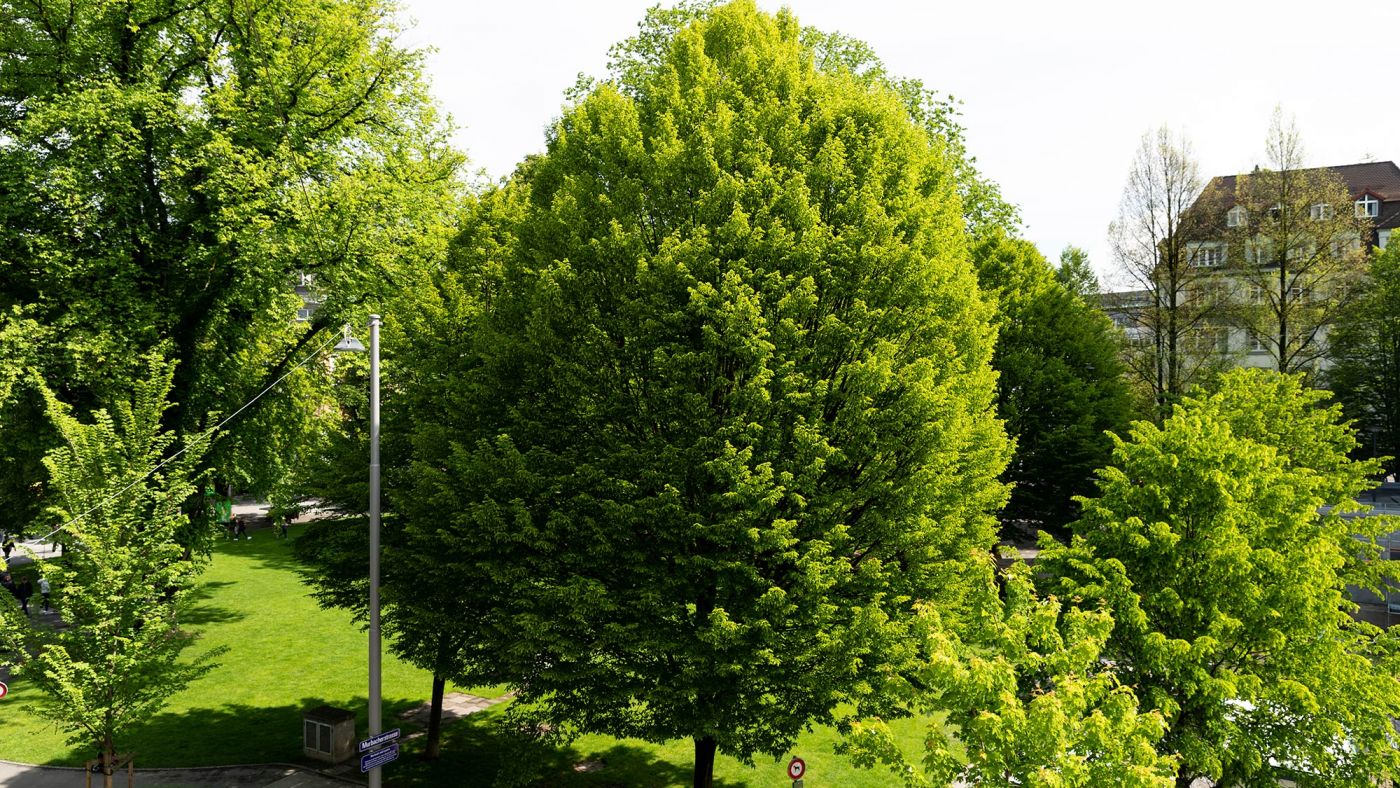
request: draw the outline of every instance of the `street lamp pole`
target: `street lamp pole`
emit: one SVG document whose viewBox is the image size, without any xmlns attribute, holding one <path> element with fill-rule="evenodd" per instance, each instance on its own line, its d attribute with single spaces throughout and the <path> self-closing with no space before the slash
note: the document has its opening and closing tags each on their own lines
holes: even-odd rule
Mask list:
<svg viewBox="0 0 1400 788">
<path fill-rule="evenodd" d="M 380 405 L 379 338 L 381 317 L 373 313 L 369 318 L 370 342 L 370 449 L 369 482 L 369 666 L 368 704 L 369 737 L 373 738 L 382 732 L 381 705 L 381 647 L 379 586 L 380 580 L 380 537 L 381 515 L 380 499 L 381 481 L 380 448 Z M 382 788 L 382 768 L 377 766 L 369 771 L 369 788 Z"/>
</svg>

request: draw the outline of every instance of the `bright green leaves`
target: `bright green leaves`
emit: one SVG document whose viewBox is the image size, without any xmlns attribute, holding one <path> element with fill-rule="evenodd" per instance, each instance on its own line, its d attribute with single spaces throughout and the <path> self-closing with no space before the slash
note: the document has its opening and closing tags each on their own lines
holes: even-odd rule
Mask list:
<svg viewBox="0 0 1400 788">
<path fill-rule="evenodd" d="M 1390 719 L 1400 707 L 1400 683 L 1385 665 L 1386 646 L 1375 629 L 1348 618 L 1346 584 L 1375 578 L 1373 538 L 1391 527 L 1379 518 L 1343 520 L 1338 513 L 1318 513 L 1324 504 L 1347 508 L 1372 466 L 1347 459 L 1355 440 L 1339 422 L 1337 409 L 1317 407 L 1325 395 L 1302 388 L 1297 379 L 1254 369 L 1225 374 L 1217 394 L 1188 396 L 1160 427 L 1141 422 L 1114 449 L 1113 465 L 1100 476 L 1098 497 L 1084 500 L 1084 513 L 1069 547 L 1046 542 L 1037 569 L 1045 571 L 1047 587 L 1060 596 L 1096 600 L 1112 611 L 1117 622 L 1104 654 L 1133 680 L 1145 705 L 1162 712 L 1170 728 L 1160 749 L 1181 756 L 1182 774 L 1234 783 L 1276 779 L 1279 765 L 1348 786 L 1396 771 L 1397 755 L 1388 743 Z"/>
<path fill-rule="evenodd" d="M 840 71 L 818 71 L 793 19 L 737 3 L 705 12 L 654 42 L 633 42 L 638 57 L 617 78 L 580 95 L 554 128 L 547 153 L 523 166 L 515 182 L 474 205 L 449 279 L 494 282 L 490 303 L 471 319 L 472 353 L 409 374 L 419 475 L 397 501 L 415 530 L 447 547 L 477 621 L 482 668 L 565 725 L 653 739 L 709 737 L 738 757 L 781 752 L 806 724 L 832 720 L 843 703 L 888 709 L 894 676 L 910 658 L 914 602 L 962 604 L 965 563 L 991 545 L 1008 447 L 993 408 L 991 307 L 978 296 L 949 162 L 896 94 Z M 426 359 L 440 329 L 425 326 L 408 339 Z M 489 213 L 500 202 L 520 211 Z"/>
<path fill-rule="evenodd" d="M 53 334 L 51 350 L 33 364 L 50 388 L 81 413 L 120 392 L 144 372 L 138 360 L 153 350 L 178 360 L 169 423 L 182 432 L 198 432 L 213 413 L 230 413 L 305 356 L 316 333 L 413 282 L 417 265 L 441 256 L 456 197 L 456 161 L 418 75 L 418 56 L 395 46 L 391 10 L 386 4 L 286 0 L 252 3 L 82 3 L 65 6 L 19 0 L 0 11 L 0 189 L 0 304 L 17 307 Z M 306 438 L 326 431 L 313 416 L 329 396 L 296 375 L 282 397 L 267 397 L 210 458 L 230 480 L 266 490 L 297 464 Z M 38 410 L 33 407 L 5 412 L 0 444 L 20 445 Z M 300 272 L 315 276 L 312 295 L 321 300 L 316 320 L 298 324 L 295 285 Z M 0 488 L 0 497 L 36 508 L 43 489 L 39 478 L 28 489 Z"/>
<path fill-rule="evenodd" d="M 916 707 L 941 714 L 942 722 L 931 727 L 921 772 L 908 764 L 880 722 L 855 724 L 842 747 L 861 764 L 885 763 L 910 786 L 952 784 L 958 780 L 975 785 L 1094 786 L 1103 785 L 1170 786 L 1175 772 L 1174 758 L 1157 754 L 1155 747 L 1166 729 L 1161 713 L 1140 711 L 1132 689 L 1119 683 L 1113 665 L 1100 659 L 1114 623 L 1106 611 L 1066 606 L 1053 597 L 1037 598 L 1026 566 L 1019 563 L 1001 575 L 1000 596 L 986 566 L 977 573 L 982 579 L 975 600 L 976 613 L 955 635 L 932 607 L 920 610 L 923 665 L 914 676 L 910 700 Z"/>
<path fill-rule="evenodd" d="M 67 546 L 62 560 L 41 563 L 66 626 L 59 628 L 24 618 L 10 596 L 0 601 L 0 639 L 21 675 L 44 691 L 52 718 L 76 745 L 112 753 L 118 746 L 118 738 L 129 726 L 146 720 L 174 693 L 209 670 L 216 653 L 207 651 L 193 660 L 181 657 L 193 638 L 178 626 L 180 608 L 202 566 L 203 558 L 186 550 L 192 525 L 184 506 L 196 493 L 193 473 L 207 445 L 194 442 L 175 458 L 176 437 L 160 428 L 174 371 L 170 362 L 148 360 L 148 376 L 137 382 L 131 395 L 81 421 L 48 393 L 50 413 L 65 443 L 46 458 L 57 496 L 52 519 L 67 526 L 55 535 Z"/>
</svg>

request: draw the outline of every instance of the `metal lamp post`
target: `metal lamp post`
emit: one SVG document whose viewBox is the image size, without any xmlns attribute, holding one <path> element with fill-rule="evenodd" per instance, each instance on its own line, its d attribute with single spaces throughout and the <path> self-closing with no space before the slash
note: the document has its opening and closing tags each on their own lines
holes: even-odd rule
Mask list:
<svg viewBox="0 0 1400 788">
<path fill-rule="evenodd" d="M 381 518 L 380 497 L 381 477 L 380 454 L 380 406 L 379 343 L 380 315 L 371 314 L 368 321 L 370 333 L 370 447 L 369 478 L 369 626 L 368 735 L 372 739 L 382 733 L 380 603 L 379 594 L 380 572 L 380 532 Z M 364 345 L 348 334 L 335 346 L 336 350 L 364 352 Z M 368 771 L 369 788 L 381 788 L 382 781 L 381 767 L 376 766 Z"/>
</svg>

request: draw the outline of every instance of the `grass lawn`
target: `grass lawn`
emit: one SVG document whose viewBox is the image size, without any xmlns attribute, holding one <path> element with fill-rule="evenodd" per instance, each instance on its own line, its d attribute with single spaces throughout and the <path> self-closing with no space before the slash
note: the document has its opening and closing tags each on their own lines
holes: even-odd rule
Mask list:
<svg viewBox="0 0 1400 788">
<path fill-rule="evenodd" d="M 213 646 L 229 646 L 215 671 L 172 699 L 159 714 L 127 735 L 120 748 L 136 752 L 138 767 L 304 762 L 301 756 L 301 711 L 322 704 L 352 709 L 359 715 L 359 733 L 366 731 L 367 636 L 341 611 L 320 611 L 297 576 L 289 542 L 274 540 L 270 531 L 259 530 L 251 541 L 219 542 L 186 622 L 203 635 L 191 653 Z M 568 748 L 529 754 L 542 762 L 543 786 L 688 786 L 693 751 L 689 741 L 657 745 L 587 735 Z M 491 724 L 500 707 L 445 727 L 443 758 L 433 765 L 418 760 L 422 738 L 408 741 L 402 759 L 385 769 L 386 785 L 489 785 L 508 751 Z M 31 763 L 79 766 L 90 754 L 72 748 L 36 708 L 37 692 L 18 675 L 10 683 L 10 695 L 0 702 L 0 758 Z M 794 751 L 809 763 L 808 788 L 893 786 L 899 782 L 886 772 L 858 770 L 832 752 L 836 734 L 827 728 L 803 735 Z M 385 655 L 383 674 L 386 728 L 395 726 L 397 714 L 426 700 L 431 690 L 431 675 Z M 727 786 L 790 786 L 784 772 L 786 761 L 759 760 L 753 768 L 720 754 L 716 769 L 717 783 Z M 925 732 L 922 723 L 905 720 L 899 729 L 907 752 L 915 752 Z M 601 769 L 579 773 L 574 765 L 600 761 Z"/>
</svg>

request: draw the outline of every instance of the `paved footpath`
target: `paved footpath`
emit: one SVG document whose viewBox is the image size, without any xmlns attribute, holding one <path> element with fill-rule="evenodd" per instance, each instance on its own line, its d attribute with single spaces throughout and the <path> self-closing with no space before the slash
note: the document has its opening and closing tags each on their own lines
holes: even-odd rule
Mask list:
<svg viewBox="0 0 1400 788">
<path fill-rule="evenodd" d="M 136 769 L 135 784 L 138 788 L 347 788 L 361 783 L 333 778 L 308 770 L 288 765 L 261 765 L 175 769 Z M 0 760 L 0 788 L 83 788 L 88 784 L 83 768 L 35 766 Z M 113 776 L 114 787 L 125 788 L 126 772 L 122 770 Z M 95 788 L 102 786 L 102 775 L 94 774 L 92 783 Z"/>
</svg>

